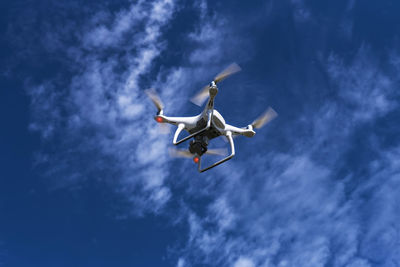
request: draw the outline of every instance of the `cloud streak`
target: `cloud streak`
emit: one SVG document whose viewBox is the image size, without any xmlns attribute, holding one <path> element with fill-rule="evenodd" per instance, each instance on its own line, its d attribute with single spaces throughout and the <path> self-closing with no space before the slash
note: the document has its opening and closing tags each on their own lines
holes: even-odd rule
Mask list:
<svg viewBox="0 0 400 267">
<path fill-rule="evenodd" d="M 66 186 L 96 177 L 115 186 L 116 190 L 133 204 L 133 214 L 140 214 L 146 212 L 160 212 L 171 198 L 171 190 L 168 179 L 170 175 L 168 148 L 171 137 L 160 135 L 157 127 L 152 119 L 155 109 L 142 91 L 149 87 L 156 87 L 166 105 L 166 112 L 173 115 L 183 111 L 181 107 L 188 99 L 187 87 L 198 86 L 198 82 L 210 73 L 209 61 L 225 63 L 221 60 L 221 42 L 215 42 L 211 47 L 207 45 L 208 41 L 217 36 L 216 25 L 221 23 L 218 19 L 206 16 L 207 5 L 203 1 L 195 2 L 194 7 L 198 14 L 198 21 L 184 37 L 196 47 L 188 50 L 188 59 L 189 67 L 160 66 L 158 62 L 167 51 L 169 41 L 166 36 L 169 26 L 180 12 L 174 1 L 168 0 L 151 1 L 137 1 L 128 8 L 112 14 L 101 11 L 94 14 L 83 27 L 84 31 L 78 33 L 79 43 L 72 47 L 61 47 L 66 53 L 73 76 L 64 89 L 59 89 L 60 79 L 51 80 L 29 89 L 31 99 L 32 121 L 29 128 L 40 133 L 44 141 L 44 146 L 56 143 L 58 148 L 49 151 L 45 149 L 37 155 L 37 167 L 44 170 L 53 181 L 54 186 Z M 161 67 L 159 71 L 154 71 L 155 66 Z"/>
<path fill-rule="evenodd" d="M 253 156 L 240 163 L 230 164 L 220 168 L 218 178 L 224 182 L 211 195 L 213 199 L 208 206 L 206 216 L 197 215 L 194 210 L 187 220 L 190 227 L 189 253 L 185 256 L 193 262 L 200 262 L 216 266 L 374 266 L 396 266 L 400 261 L 396 252 L 399 248 L 399 238 L 397 194 L 399 186 L 397 148 L 392 151 L 381 153 L 377 144 L 370 148 L 376 154 L 365 162 L 365 168 L 371 168 L 367 173 L 345 162 L 347 154 L 354 150 L 354 141 L 360 131 L 373 140 L 375 134 L 368 128 L 370 124 L 380 120 L 398 108 L 396 86 L 400 81 L 394 73 L 398 66 L 390 64 L 381 69 L 381 64 L 368 48 L 363 45 L 351 62 L 346 64 L 336 55 L 330 54 L 325 60 L 324 66 L 329 78 L 329 85 L 336 91 L 336 96 L 328 100 L 317 110 L 308 110 L 291 125 L 287 126 L 311 130 L 308 136 L 293 135 L 293 131 L 280 131 L 290 143 L 292 148 L 288 153 L 273 151 L 264 156 Z"/>
<path fill-rule="evenodd" d="M 140 78 L 149 73 L 152 62 L 159 56 L 163 49 L 161 40 L 162 28 L 170 21 L 175 9 L 173 2 L 166 0 L 149 3 L 142 1 L 132 4 L 128 10 L 121 11 L 112 18 L 110 25 L 99 25 L 83 33 L 81 44 L 70 51 L 72 61 L 82 69 L 73 78 L 67 90 L 60 91 L 52 83 L 41 85 L 30 91 L 34 120 L 31 125 L 31 129 L 40 131 L 44 139 L 56 135 L 55 130 L 62 131 L 63 143 L 71 149 L 66 155 L 57 155 L 61 161 L 57 165 L 66 167 L 59 170 L 51 170 L 69 176 L 84 177 L 91 174 L 78 171 L 84 166 L 75 166 L 76 173 L 71 174 L 67 169 L 71 168 L 71 157 L 82 157 L 90 150 L 98 152 L 101 156 L 93 162 L 89 161 L 95 171 L 102 168 L 117 171 L 121 176 L 122 189 L 131 192 L 132 188 L 141 187 L 146 196 L 132 194 L 133 201 L 139 201 L 157 209 L 163 205 L 171 197 L 168 188 L 164 187 L 163 182 L 168 174 L 168 170 L 165 166 L 166 156 L 161 151 L 165 150 L 167 143 L 165 139 L 160 138 L 151 121 L 145 121 L 142 115 L 153 112 L 150 106 L 145 104 L 141 91 Z M 106 50 L 117 47 L 126 53 L 120 57 Z M 108 156 L 115 168 L 103 167 Z M 103 20 L 104 13 L 99 13 L 92 19 L 98 22 Z M 140 136 L 147 136 L 144 148 L 140 141 Z M 154 167 L 151 171 L 147 168 L 149 162 L 153 162 Z M 140 35 L 134 33 L 143 28 Z M 42 120 L 45 115 L 48 120 Z"/>
<path fill-rule="evenodd" d="M 207 16 L 207 2 L 201 1 L 194 4 L 199 20 L 184 37 L 193 43 L 179 67 L 160 64 L 171 42 L 165 34 L 179 12 L 178 3 L 170 0 L 139 1 L 115 14 L 100 12 L 93 15 L 79 35 L 79 44 L 73 47 L 64 47 L 73 73 L 65 88 L 59 89 L 60 82 L 57 78 L 30 88 L 32 118 L 31 129 L 40 133 L 44 141 L 44 150 L 37 156 L 38 168 L 43 168 L 59 187 L 92 179 L 106 180 L 132 204 L 131 214 L 137 215 L 166 212 L 168 203 L 179 202 L 180 209 L 173 219 L 187 224 L 189 230 L 187 243 L 178 252 L 177 267 L 200 265 L 249 267 L 256 266 L 373 266 L 377 264 L 387 266 L 399 264 L 399 249 L 398 204 L 399 176 L 398 147 L 388 151 L 380 151 L 380 144 L 375 144 L 369 149 L 377 156 L 366 159 L 364 171 L 345 163 L 351 153 L 360 131 L 364 131 L 370 140 L 374 140 L 374 134 L 368 127 L 398 108 L 396 86 L 400 81 L 395 74 L 400 61 L 392 60 L 391 64 L 381 67 L 382 63 L 365 44 L 349 63 L 333 52 L 318 58 L 328 81 L 324 90 L 332 92 L 332 98 L 328 98 L 319 106 L 306 109 L 290 124 L 276 129 L 291 149 L 284 151 L 273 145 L 267 154 L 257 154 L 224 165 L 198 179 L 183 175 L 172 166 L 166 152 L 171 140 L 166 136 L 160 136 L 151 117 L 155 110 L 141 90 L 152 86 L 158 89 L 169 113 L 184 113 L 183 104 L 190 94 L 185 87 L 193 87 L 217 71 L 217 65 L 225 65 L 224 56 L 226 46 L 235 51 L 234 40 L 221 26 L 228 23 L 223 17 Z M 302 1 L 292 1 L 296 18 L 306 24 L 312 14 Z M 307 135 L 294 134 L 294 129 L 306 129 Z M 173 192 L 178 188 L 183 191 L 181 196 L 174 196 Z M 262 146 L 260 139 L 256 139 L 253 144 Z M 181 168 L 185 169 L 187 163 L 181 162 Z"/>
</svg>

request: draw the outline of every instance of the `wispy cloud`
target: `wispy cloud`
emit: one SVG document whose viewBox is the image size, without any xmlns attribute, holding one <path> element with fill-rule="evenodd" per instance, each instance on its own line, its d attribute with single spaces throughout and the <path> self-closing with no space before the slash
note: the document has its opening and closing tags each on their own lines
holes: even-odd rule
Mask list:
<svg viewBox="0 0 400 267">
<path fill-rule="evenodd" d="M 400 248 L 400 227 L 397 222 L 400 218 L 399 211 L 400 198 L 398 194 L 400 187 L 400 163 L 399 159 L 400 153 L 400 146 L 381 153 L 380 158 L 370 163 L 366 181 L 361 184 L 354 193 L 354 198 L 357 199 L 357 206 L 362 212 L 363 225 L 365 230 L 360 243 L 360 253 L 370 260 L 380 262 L 384 265 L 392 265 L 397 266 L 400 262 L 398 252 Z M 364 196 L 370 196 L 364 201 L 362 201 Z"/>
<path fill-rule="evenodd" d="M 189 67 L 174 67 L 160 66 L 157 60 L 161 60 L 169 41 L 165 36 L 169 26 L 180 11 L 175 2 L 170 0 L 137 1 L 127 9 L 114 14 L 101 11 L 92 16 L 79 34 L 79 44 L 72 47 L 64 46 L 73 75 L 65 88 L 59 88 L 60 80 L 65 80 L 65 76 L 29 89 L 33 118 L 30 128 L 41 133 L 46 144 L 58 144 L 55 152 L 45 150 L 37 155 L 38 166 L 44 169 L 54 181 L 57 186 L 78 182 L 93 176 L 111 183 L 119 183 L 117 190 L 134 204 L 134 214 L 149 211 L 158 212 L 172 196 L 167 179 L 170 173 L 167 148 L 170 144 L 170 136 L 161 136 L 152 118 L 155 110 L 142 91 L 151 86 L 157 89 L 166 104 L 166 113 L 173 114 L 182 111 L 181 106 L 187 101 L 189 93 L 186 89 L 194 85 L 206 75 L 210 75 L 209 62 L 225 64 L 220 57 L 221 44 L 216 42 L 210 47 L 208 42 L 217 36 L 217 25 L 221 23 L 216 17 L 205 16 L 207 7 L 205 1 L 198 1 L 193 4 L 198 13 L 198 23 L 184 36 L 194 45 L 194 49 L 188 49 Z M 154 72 L 155 65 L 160 67 L 159 72 Z"/>
<path fill-rule="evenodd" d="M 255 266 L 252 260 L 248 258 L 244 257 L 240 257 L 234 264 L 234 267 L 253 267 Z"/>
<path fill-rule="evenodd" d="M 179 10 L 175 1 L 166 0 L 140 1 L 115 14 L 103 12 L 96 13 L 84 28 L 77 46 L 65 48 L 73 74 L 66 88 L 60 88 L 57 78 L 30 89 L 32 116 L 31 129 L 40 132 L 45 142 L 45 148 L 38 158 L 39 166 L 44 166 L 49 175 L 61 183 L 78 182 L 90 177 L 117 182 L 117 190 L 134 205 L 133 213 L 160 212 L 173 197 L 171 188 L 178 183 L 185 183 L 184 194 L 203 200 L 201 210 L 189 201 L 180 200 L 181 208 L 176 216 L 189 225 L 189 239 L 177 261 L 177 267 L 196 265 L 202 263 L 218 266 L 372 266 L 377 259 L 383 264 L 399 263 L 398 248 L 398 199 L 395 193 L 399 188 L 398 149 L 378 153 L 367 163 L 364 174 L 355 171 L 343 160 L 360 129 L 382 118 L 398 107 L 396 87 L 400 81 L 395 74 L 400 61 L 392 60 L 392 65 L 382 68 L 379 59 L 364 45 L 349 63 L 334 53 L 320 59 L 334 95 L 317 108 L 305 110 L 293 124 L 278 130 L 291 149 L 284 151 L 272 148 L 270 152 L 259 157 L 250 156 L 242 162 L 230 162 L 198 179 L 183 177 L 174 183 L 171 179 L 179 176 L 179 172 L 170 173 L 169 160 L 166 150 L 170 142 L 169 136 L 160 136 L 151 117 L 155 111 L 142 92 L 145 87 L 156 86 L 167 106 L 165 111 L 174 113 L 183 112 L 182 104 L 189 94 L 186 87 L 197 86 L 197 82 L 217 71 L 216 65 L 226 63 L 221 55 L 232 40 L 225 38 L 222 25 L 227 23 L 223 18 L 208 16 L 206 1 L 194 3 L 200 20 L 185 37 L 195 43 L 186 56 L 190 64 L 180 67 L 160 66 L 158 62 L 169 45 L 164 33 Z M 311 14 L 301 1 L 292 1 L 300 19 L 307 20 Z M 307 136 L 293 134 L 298 127 L 308 129 Z"/>
<path fill-rule="evenodd" d="M 397 106 L 397 102 L 393 99 L 397 92 L 393 89 L 398 81 L 398 79 L 391 76 L 391 73 L 386 73 L 381 70 L 380 62 L 372 55 L 369 48 L 363 45 L 359 50 L 351 66 L 346 66 L 337 56 L 331 55 L 328 61 L 328 72 L 333 82 L 339 89 L 339 96 L 352 112 L 352 117 L 357 121 L 364 121 L 373 119 L 374 117 L 383 115 Z M 393 66 L 388 66 L 392 68 Z"/>
<path fill-rule="evenodd" d="M 329 84 L 335 91 L 335 97 L 329 99 L 317 110 L 308 110 L 291 126 L 310 129 L 310 135 L 298 137 L 291 131 L 282 131 L 293 148 L 287 154 L 273 151 L 261 157 L 252 157 L 240 163 L 230 164 L 219 169 L 218 179 L 224 182 L 211 193 L 214 200 L 209 204 L 206 216 L 197 215 L 194 210 L 189 217 L 190 239 L 188 246 L 195 255 L 186 255 L 195 262 L 199 261 L 218 266 L 372 266 L 377 258 L 383 265 L 398 263 L 400 259 L 396 253 L 399 245 L 399 229 L 396 225 L 398 218 L 396 193 L 399 187 L 397 149 L 381 156 L 379 151 L 364 167 L 375 170 L 362 174 L 343 160 L 350 149 L 354 149 L 353 141 L 358 131 L 365 131 L 364 136 L 373 135 L 367 127 L 398 107 L 396 84 L 400 83 L 395 71 L 398 66 L 388 65 L 383 68 L 380 61 L 366 47 L 362 47 L 351 62 L 345 63 L 336 55 L 332 54 L 325 59 L 325 70 L 328 74 Z M 339 172 L 342 167 L 347 172 Z"/>
<path fill-rule="evenodd" d="M 101 25 L 88 29 L 82 36 L 81 44 L 73 50 L 71 61 L 82 69 L 73 77 L 67 90 L 61 90 L 51 83 L 40 85 L 30 91 L 34 120 L 31 125 L 31 129 L 40 131 L 45 138 L 53 137 L 61 131 L 64 144 L 68 143 L 70 152 L 63 155 L 55 155 L 62 161 L 57 163 L 61 170 L 57 170 L 61 176 L 88 176 L 87 172 L 70 173 L 71 165 L 71 157 L 80 157 L 91 149 L 103 155 L 93 163 L 85 160 L 85 164 L 90 164 L 94 171 L 102 169 L 114 169 L 103 166 L 105 158 L 110 157 L 112 163 L 121 175 L 122 189 L 132 193 L 138 186 L 147 194 L 143 195 L 131 194 L 133 201 L 139 201 L 156 210 L 171 197 L 168 188 L 164 187 L 163 182 L 168 173 L 168 168 L 165 167 L 166 155 L 161 152 L 165 150 L 167 143 L 165 139 L 160 138 L 151 120 L 143 118 L 143 114 L 152 114 L 152 106 L 146 105 L 139 82 L 142 76 L 149 73 L 152 62 L 163 51 L 162 30 L 171 19 L 175 10 L 174 3 L 168 0 L 148 3 L 141 1 L 131 5 L 129 9 L 120 12 L 112 17 L 109 25 Z M 122 57 L 106 50 L 121 45 L 120 51 L 125 51 Z M 104 13 L 99 13 L 95 19 L 98 23 Z M 140 136 L 147 136 L 144 147 Z M 146 167 L 151 161 L 154 168 L 150 170 Z M 134 34 L 140 30 L 140 34 Z"/>
</svg>

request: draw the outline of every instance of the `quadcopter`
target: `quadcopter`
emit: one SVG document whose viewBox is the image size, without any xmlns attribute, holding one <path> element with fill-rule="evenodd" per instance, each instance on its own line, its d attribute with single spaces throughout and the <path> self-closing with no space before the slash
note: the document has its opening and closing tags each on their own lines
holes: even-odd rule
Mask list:
<svg viewBox="0 0 400 267">
<path fill-rule="evenodd" d="M 277 113 L 270 107 L 259 117 L 249 125 L 241 128 L 230 125 L 226 123 L 223 117 L 214 107 L 214 101 L 218 91 L 217 84 L 229 76 L 242 70 L 236 63 L 233 63 L 220 73 L 212 80 L 210 84 L 206 86 L 195 95 L 191 100 L 195 104 L 200 106 L 208 99 L 204 109 L 199 115 L 190 117 L 172 117 L 164 115 L 164 105 L 159 97 L 153 89 L 148 89 L 144 91 L 154 104 L 158 111 L 154 118 L 159 124 L 167 123 L 177 126 L 173 139 L 173 144 L 178 145 L 193 138 L 190 142 L 188 150 L 170 150 L 171 156 L 190 158 L 198 165 L 198 172 L 204 172 L 221 164 L 233 158 L 235 154 L 234 137 L 240 135 L 248 137 L 253 137 L 256 133 L 253 129 L 258 129 L 264 126 L 276 117 Z M 204 154 L 215 155 L 226 155 L 225 150 L 212 149 L 208 149 L 208 145 L 210 140 L 223 135 L 228 141 L 230 145 L 230 154 L 224 158 L 204 168 L 201 165 L 201 158 Z M 187 131 L 189 135 L 178 140 L 179 136 L 183 130 Z"/>
</svg>

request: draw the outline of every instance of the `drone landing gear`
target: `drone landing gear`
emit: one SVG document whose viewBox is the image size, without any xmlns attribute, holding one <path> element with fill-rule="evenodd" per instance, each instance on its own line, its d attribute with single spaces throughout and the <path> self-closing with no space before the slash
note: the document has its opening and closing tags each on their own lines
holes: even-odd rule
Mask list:
<svg viewBox="0 0 400 267">
<path fill-rule="evenodd" d="M 193 152 L 197 155 L 194 159 L 194 162 L 198 164 L 198 171 L 203 172 L 215 167 L 229 160 L 234 157 L 235 151 L 234 144 L 231 131 L 227 131 L 225 134 L 230 144 L 230 151 L 231 149 L 230 155 L 223 159 L 203 169 L 201 167 L 201 157 L 207 150 L 207 142 L 204 142 L 204 138 L 200 136 L 205 132 L 210 129 L 211 125 L 211 121 L 213 113 L 211 111 L 208 115 L 207 126 L 202 129 L 181 139 L 181 140 L 177 141 L 179 135 L 185 127 L 183 123 L 178 124 L 178 127 L 174 135 L 173 144 L 178 145 L 194 137 L 195 138 L 194 142 L 190 144 L 190 152 L 193 153 Z M 200 138 L 196 138 L 199 136 Z"/>
<path fill-rule="evenodd" d="M 226 134 L 226 136 L 230 144 L 230 146 L 231 152 L 229 156 L 203 169 L 201 167 L 201 158 L 199 159 L 198 164 L 198 171 L 200 172 L 204 172 L 221 164 L 229 160 L 234 157 L 235 153 L 234 143 L 233 141 L 232 134 L 229 130 Z"/>
</svg>

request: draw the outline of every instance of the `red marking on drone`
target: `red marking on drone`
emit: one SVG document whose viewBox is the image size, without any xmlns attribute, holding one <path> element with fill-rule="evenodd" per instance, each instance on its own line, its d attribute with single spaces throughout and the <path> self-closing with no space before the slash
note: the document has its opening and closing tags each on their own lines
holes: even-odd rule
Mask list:
<svg viewBox="0 0 400 267">
<path fill-rule="evenodd" d="M 200 159 L 200 158 L 196 156 L 196 157 L 193 158 L 193 161 L 196 163 L 198 163 Z"/>
<path fill-rule="evenodd" d="M 163 122 L 163 118 L 161 117 L 157 117 L 156 120 L 158 123 L 162 123 Z"/>
</svg>

